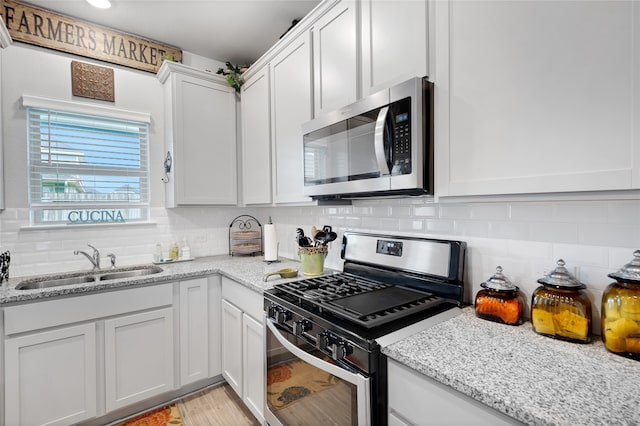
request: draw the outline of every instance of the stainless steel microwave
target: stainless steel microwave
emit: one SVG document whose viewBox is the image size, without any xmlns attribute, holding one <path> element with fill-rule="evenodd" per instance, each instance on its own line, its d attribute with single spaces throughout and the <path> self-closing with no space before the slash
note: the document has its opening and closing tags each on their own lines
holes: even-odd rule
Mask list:
<svg viewBox="0 0 640 426">
<path fill-rule="evenodd" d="M 355 103 L 306 123 L 302 126 L 304 162 L 304 194 L 315 199 L 330 199 L 433 194 L 433 84 L 425 78 L 415 78 L 369 96 Z"/>
</svg>

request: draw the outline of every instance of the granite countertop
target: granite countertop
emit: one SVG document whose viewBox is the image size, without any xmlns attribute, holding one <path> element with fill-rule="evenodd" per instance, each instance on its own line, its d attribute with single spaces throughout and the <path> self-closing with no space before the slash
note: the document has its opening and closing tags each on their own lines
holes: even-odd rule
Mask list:
<svg viewBox="0 0 640 426">
<path fill-rule="evenodd" d="M 281 258 L 279 262 L 266 263 L 261 256 L 236 256 L 220 255 L 216 256 L 199 258 L 192 261 L 169 263 L 158 265 L 164 270 L 157 274 L 137 277 L 62 286 L 29 290 L 15 290 L 16 285 L 24 280 L 37 277 L 12 277 L 0 289 L 0 306 L 13 303 L 33 301 L 41 299 L 145 285 L 192 278 L 218 273 L 234 280 L 251 289 L 260 293 L 276 284 L 303 278 L 301 265 L 299 261 Z M 290 279 L 283 279 L 278 276 L 270 276 L 266 282 L 263 281 L 263 274 L 285 268 L 292 268 L 299 269 L 298 277 Z M 55 278 L 65 274 L 52 273 L 45 275 L 50 278 Z M 103 269 L 100 273 L 108 273 L 109 269 Z M 325 273 L 332 273 L 333 271 L 325 269 Z"/>
<path fill-rule="evenodd" d="M 597 336 L 591 344 L 576 344 L 553 339 L 536 334 L 529 322 L 517 327 L 486 321 L 476 317 L 473 308 L 465 308 L 461 315 L 404 339 L 382 350 L 387 356 L 518 420 L 533 425 L 640 425 L 640 362 L 609 353 Z"/>
</svg>

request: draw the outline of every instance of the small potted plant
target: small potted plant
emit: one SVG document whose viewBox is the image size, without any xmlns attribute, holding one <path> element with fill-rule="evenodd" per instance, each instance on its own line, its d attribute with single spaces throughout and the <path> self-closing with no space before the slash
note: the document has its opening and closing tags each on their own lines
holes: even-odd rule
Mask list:
<svg viewBox="0 0 640 426">
<path fill-rule="evenodd" d="M 229 85 L 233 87 L 238 93 L 241 87 L 244 83 L 244 79 L 241 74 L 246 71 L 247 67 L 240 67 L 236 65 L 231 64 L 228 60 L 225 64 L 227 68 L 218 68 L 217 74 L 225 76 L 226 79 Z"/>
</svg>

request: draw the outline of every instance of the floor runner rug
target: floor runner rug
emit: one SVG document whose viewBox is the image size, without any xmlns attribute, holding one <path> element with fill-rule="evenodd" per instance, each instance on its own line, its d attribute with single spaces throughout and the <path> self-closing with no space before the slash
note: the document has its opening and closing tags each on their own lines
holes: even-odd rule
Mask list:
<svg viewBox="0 0 640 426">
<path fill-rule="evenodd" d="M 136 417 L 117 424 L 116 426 L 183 426 L 183 422 L 178 408 L 176 404 L 172 404 L 158 409 L 153 410 Z"/>
<path fill-rule="evenodd" d="M 270 405 L 277 409 L 282 408 L 300 399 L 320 391 L 331 388 L 340 381 L 340 379 L 324 371 L 318 369 L 301 360 L 296 360 L 269 368 L 267 374 L 267 397 Z"/>
</svg>

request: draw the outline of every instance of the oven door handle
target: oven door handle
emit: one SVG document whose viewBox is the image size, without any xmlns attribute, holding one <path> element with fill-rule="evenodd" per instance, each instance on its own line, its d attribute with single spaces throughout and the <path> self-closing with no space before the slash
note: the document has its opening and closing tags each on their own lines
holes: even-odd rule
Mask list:
<svg viewBox="0 0 640 426">
<path fill-rule="evenodd" d="M 325 371 L 350 383 L 356 386 L 357 392 L 357 412 L 359 425 L 369 425 L 371 416 L 370 407 L 371 396 L 369 383 L 370 379 L 358 374 L 352 373 L 335 365 L 322 360 L 302 350 L 282 336 L 280 332 L 272 322 L 265 316 L 265 321 L 266 325 L 270 331 L 276 338 L 281 345 L 298 358 L 319 369 Z"/>
</svg>

